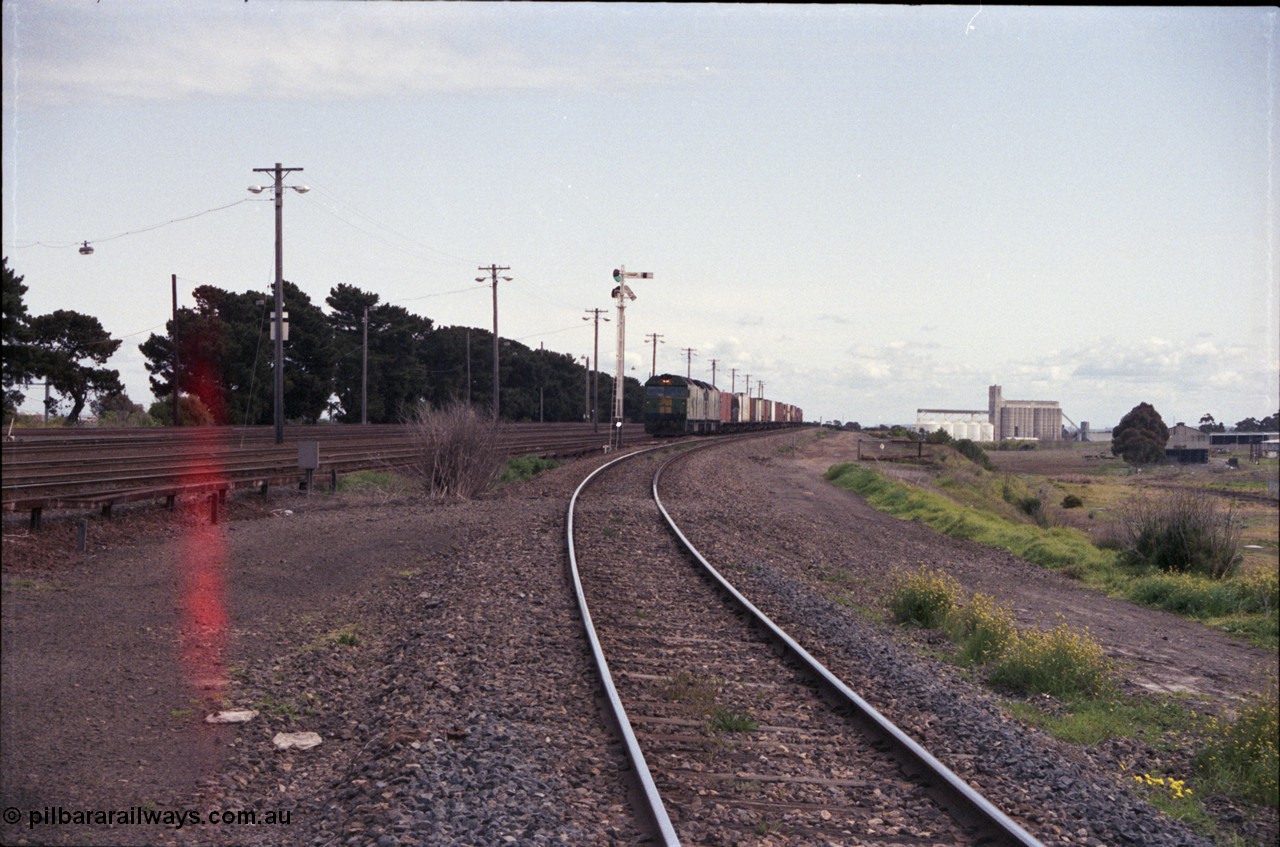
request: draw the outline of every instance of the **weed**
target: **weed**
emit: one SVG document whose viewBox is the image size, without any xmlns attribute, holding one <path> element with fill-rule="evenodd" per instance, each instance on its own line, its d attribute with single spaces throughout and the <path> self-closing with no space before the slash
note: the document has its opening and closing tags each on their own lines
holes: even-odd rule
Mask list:
<svg viewBox="0 0 1280 847">
<path fill-rule="evenodd" d="M 991 678 L 993 684 L 1006 686 L 1027 693 L 1045 693 L 1054 696 L 1099 695 L 1111 687 L 1111 665 L 1100 645 L 1086 632 L 1078 633 L 1063 623 L 1050 631 L 1030 630 L 1018 633 L 1012 638 L 1003 654 L 994 662 Z"/>
<path fill-rule="evenodd" d="M 926 628 L 935 628 L 941 626 L 956 604 L 960 589 L 959 584 L 954 578 L 942 571 L 929 569 L 922 565 L 917 571 L 900 578 L 899 582 L 890 599 L 890 609 L 896 621 Z"/>
<path fill-rule="evenodd" d="M 1210 739 L 1196 758 L 1197 772 L 1208 788 L 1246 798 L 1274 809 L 1280 807 L 1280 789 L 1278 785 L 1280 762 L 1277 751 L 1277 738 L 1280 733 L 1276 687 L 1272 685 L 1268 693 L 1248 700 L 1233 721 L 1212 717 L 1204 724 Z"/>
<path fill-rule="evenodd" d="M 327 632 L 308 645 L 309 649 L 318 649 L 322 647 L 336 645 L 352 647 L 359 645 L 360 640 L 361 626 L 354 624 L 350 624 Z"/>
<path fill-rule="evenodd" d="M 291 700 L 280 700 L 270 695 L 266 695 L 251 707 L 265 716 L 293 719 L 298 717 L 300 713 L 298 705 Z"/>
<path fill-rule="evenodd" d="M 968 604 L 955 608 L 946 618 L 945 627 L 950 638 L 960 646 L 958 659 L 965 664 L 985 664 L 1000 656 L 1016 635 L 1013 617 L 1010 612 L 996 605 L 993 598 L 982 594 L 974 594 Z"/>
<path fill-rule="evenodd" d="M 714 732 L 737 733 L 751 733 L 758 730 L 758 723 L 746 713 L 731 707 L 718 707 L 709 714 L 708 722 L 709 729 Z"/>
<path fill-rule="evenodd" d="M 711 706 L 715 701 L 722 687 L 719 681 L 690 674 L 686 672 L 681 672 L 663 680 L 662 696 L 671 701 L 692 705 L 702 711 L 710 711 Z"/>
<path fill-rule="evenodd" d="M 1138 791 L 1144 795 L 1148 801 L 1174 819 L 1183 821 L 1202 832 L 1212 832 L 1215 827 L 1198 798 L 1184 780 L 1168 776 L 1153 775 L 1145 772 L 1140 775 L 1133 775 L 1132 780 Z"/>
</svg>

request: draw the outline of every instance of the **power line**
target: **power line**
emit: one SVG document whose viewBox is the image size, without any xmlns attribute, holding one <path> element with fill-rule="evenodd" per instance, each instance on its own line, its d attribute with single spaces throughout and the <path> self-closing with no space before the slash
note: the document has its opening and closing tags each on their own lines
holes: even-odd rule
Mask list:
<svg viewBox="0 0 1280 847">
<path fill-rule="evenodd" d="M 470 264 L 472 260 L 466 259 L 422 243 L 404 234 L 366 214 L 322 187 L 312 186 L 313 190 L 318 192 L 338 204 L 342 204 L 350 209 L 351 213 L 372 225 L 389 233 L 418 249 L 432 252 L 449 259 Z M 371 237 L 379 240 L 403 252 L 414 255 L 411 251 L 357 225 L 340 214 L 335 207 L 321 202 L 315 198 L 309 198 L 325 212 L 341 222 Z"/>
<path fill-rule="evenodd" d="M 231 203 L 192 214 L 168 220 L 163 222 L 101 238 L 92 239 L 63 243 L 48 243 L 41 241 L 33 241 L 28 244 L 20 244 L 12 242 L 4 242 L 4 246 L 16 249 L 24 249 L 36 246 L 41 246 L 56 249 L 85 246 L 95 243 L 102 243 L 133 235 L 151 231 L 175 223 L 182 222 L 215 212 L 224 210 L 248 202 L 259 202 L 254 198 L 244 198 Z"/>
</svg>

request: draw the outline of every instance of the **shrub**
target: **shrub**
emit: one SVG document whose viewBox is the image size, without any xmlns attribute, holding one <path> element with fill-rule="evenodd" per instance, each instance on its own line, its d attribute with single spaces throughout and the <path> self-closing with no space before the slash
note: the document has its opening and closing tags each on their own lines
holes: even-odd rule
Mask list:
<svg viewBox="0 0 1280 847">
<path fill-rule="evenodd" d="M 1068 494 L 1063 499 L 1061 504 L 1064 509 L 1080 508 L 1083 507 L 1083 502 L 1081 498 L 1073 494 Z"/>
<path fill-rule="evenodd" d="M 1111 664 L 1106 658 L 1100 645 L 1086 633 L 1073 632 L 1064 622 L 1051 631 L 1031 630 L 1015 634 L 1010 640 L 1007 648 L 994 665 L 990 681 L 1030 694 L 1043 693 L 1059 697 L 1082 695 L 1093 696 L 1103 693 L 1110 686 Z"/>
<path fill-rule="evenodd" d="M 1277 752 L 1277 737 L 1280 732 L 1276 691 L 1273 685 L 1268 694 L 1254 698 L 1246 703 L 1233 722 L 1211 717 L 1205 726 L 1211 738 L 1196 758 L 1197 769 L 1206 781 L 1218 790 L 1245 797 L 1274 809 L 1280 806 L 1280 789 L 1277 784 L 1280 761 Z"/>
<path fill-rule="evenodd" d="M 1241 527 L 1230 507 L 1222 508 L 1215 498 L 1203 492 L 1183 489 L 1158 501 L 1143 496 L 1131 501 L 1121 512 L 1120 525 L 1124 538 L 1121 557 L 1130 565 L 1155 567 L 1171 573 L 1195 573 L 1217 579 L 1230 575 L 1242 560 L 1240 541 Z"/>
<path fill-rule="evenodd" d="M 971 461 L 983 468 L 989 471 L 994 471 L 995 467 L 983 449 L 976 442 L 966 438 L 956 442 L 954 446 L 959 452 Z"/>
<path fill-rule="evenodd" d="M 1007 610 L 996 605 L 992 597 L 975 593 L 967 605 L 954 609 L 945 622 L 949 637 L 959 645 L 958 659 L 967 664 L 985 664 L 999 657 L 1016 635 L 1012 614 Z"/>
<path fill-rule="evenodd" d="M 497 450 L 497 426 L 490 416 L 480 414 L 471 404 L 457 402 L 437 410 L 423 402 L 418 406 L 411 424 L 418 446 L 419 456 L 417 468 L 426 489 L 432 496 L 467 500 L 481 493 L 494 483 L 502 466 L 502 461 Z"/>
<path fill-rule="evenodd" d="M 896 621 L 927 628 L 935 628 L 941 626 L 956 605 L 960 589 L 958 582 L 948 574 L 939 570 L 931 570 L 922 565 L 917 571 L 901 578 L 890 599 L 890 609 Z"/>
</svg>

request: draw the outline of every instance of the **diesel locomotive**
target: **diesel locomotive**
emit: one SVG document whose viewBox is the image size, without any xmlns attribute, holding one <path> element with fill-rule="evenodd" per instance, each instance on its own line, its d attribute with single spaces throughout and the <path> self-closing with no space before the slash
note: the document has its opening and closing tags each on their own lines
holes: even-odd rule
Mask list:
<svg viewBox="0 0 1280 847">
<path fill-rule="evenodd" d="M 803 411 L 792 405 L 739 393 L 724 392 L 705 382 L 673 374 L 661 374 L 650 378 L 645 385 L 644 423 L 646 432 L 655 436 L 668 436 L 777 428 L 803 424 Z"/>
</svg>

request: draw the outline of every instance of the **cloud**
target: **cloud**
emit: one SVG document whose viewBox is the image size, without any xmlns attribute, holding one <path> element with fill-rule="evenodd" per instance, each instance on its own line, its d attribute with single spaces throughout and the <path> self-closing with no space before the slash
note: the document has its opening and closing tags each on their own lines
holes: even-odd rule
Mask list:
<svg viewBox="0 0 1280 847">
<path fill-rule="evenodd" d="M 34 3 L 5 4 L 5 103 L 108 103 L 216 98 L 343 100 L 409 97 L 439 92 L 598 91 L 693 77 L 683 63 L 648 52 L 641 63 L 636 54 L 591 40 L 568 38 L 547 50 L 521 41 L 512 16 L 432 4 L 255 4 L 244 8 L 142 3 L 131 9 Z"/>
</svg>

